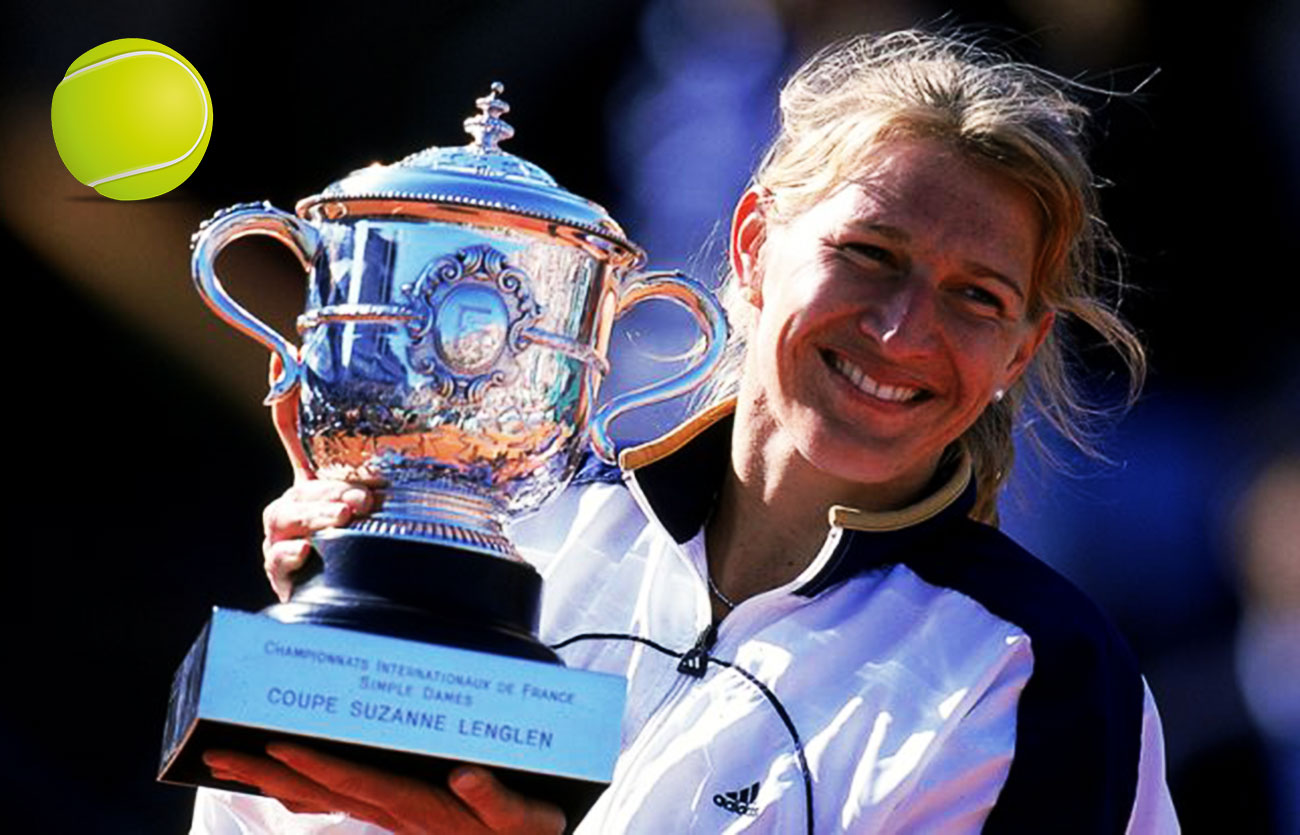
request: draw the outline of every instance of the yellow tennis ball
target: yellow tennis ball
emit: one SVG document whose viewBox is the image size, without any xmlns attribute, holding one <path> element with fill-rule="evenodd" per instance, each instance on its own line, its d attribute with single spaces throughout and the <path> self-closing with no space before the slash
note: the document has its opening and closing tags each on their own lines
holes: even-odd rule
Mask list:
<svg viewBox="0 0 1300 835">
<path fill-rule="evenodd" d="M 129 38 L 108 41 L 84 53 L 72 64 L 54 92 L 50 117 L 56 148 L 69 172 L 80 182 L 115 200 L 139 200 L 162 195 L 184 182 L 197 167 L 207 148 L 212 129 L 212 101 L 204 81 L 189 61 L 165 45 L 147 39 Z"/>
</svg>

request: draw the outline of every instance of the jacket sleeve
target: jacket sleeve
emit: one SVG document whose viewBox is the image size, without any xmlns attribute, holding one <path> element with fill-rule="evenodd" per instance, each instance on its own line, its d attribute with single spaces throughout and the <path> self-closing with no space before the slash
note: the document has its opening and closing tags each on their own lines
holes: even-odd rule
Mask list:
<svg viewBox="0 0 1300 835">
<path fill-rule="evenodd" d="M 388 831 L 369 824 L 353 820 L 341 813 L 300 815 L 290 812 L 277 801 L 264 797 L 200 788 L 197 793 L 190 835 L 384 835 Z"/>
<path fill-rule="evenodd" d="M 885 830 L 902 832 L 1067 831 L 1056 828 L 1065 820 L 1073 820 L 1074 832 L 1120 832 L 1122 828 L 1098 827 L 1098 821 L 1086 814 L 1075 816 L 1053 804 L 1034 808 L 1039 799 L 1021 792 L 1006 797 L 1003 792 L 1018 746 L 1013 734 L 1008 746 L 1008 731 L 1016 727 L 1020 698 L 1025 679 L 1015 665 L 1009 665 L 945 737 L 934 741 L 931 751 L 923 756 L 912 785 L 886 820 Z M 1122 831 L 1128 835 L 1177 835 L 1180 830 L 1166 781 L 1161 725 L 1153 698 L 1143 680 L 1143 708 L 1136 770 L 1136 785 Z M 1073 750 L 1058 751 L 1060 768 L 1042 776 L 1047 780 L 1068 779 Z M 990 812 L 1007 803 L 1018 804 L 1016 810 L 999 809 L 1002 820 L 990 823 Z M 1057 799 L 1065 795 L 1048 791 L 1048 796 Z"/>
<path fill-rule="evenodd" d="M 912 774 L 895 791 L 897 799 L 879 827 L 861 831 L 971 833 L 980 833 L 1005 784 L 1014 757 L 1017 710 L 1023 688 L 1032 675 L 1033 661 L 1028 639 L 1023 637 L 1011 644 L 1007 662 L 992 674 L 991 681 L 954 705 L 953 714 L 918 757 Z M 872 792 L 884 803 L 890 773 L 905 765 L 903 750 L 916 740 L 915 735 L 891 757 L 878 759 L 874 767 L 875 775 L 855 775 L 855 785 L 870 781 L 876 784 Z"/>
<path fill-rule="evenodd" d="M 1177 835 L 1180 829 L 1166 779 L 1164 745 L 1161 723 L 1153 697 L 1144 679 L 1144 699 L 1141 752 L 1135 800 L 1126 832 L 1130 835 Z"/>
<path fill-rule="evenodd" d="M 915 562 L 917 572 L 929 582 L 960 591 L 1029 637 L 1034 671 L 1016 699 L 1014 748 L 1006 778 L 981 831 L 990 835 L 1043 831 L 1089 835 L 1120 835 L 1127 832 L 1166 832 L 1178 829 L 1164 781 L 1159 721 L 1136 658 L 1120 633 L 1100 609 L 1067 580 L 994 529 L 971 522 L 949 545 L 946 554 L 961 554 L 961 559 L 936 556 Z"/>
</svg>

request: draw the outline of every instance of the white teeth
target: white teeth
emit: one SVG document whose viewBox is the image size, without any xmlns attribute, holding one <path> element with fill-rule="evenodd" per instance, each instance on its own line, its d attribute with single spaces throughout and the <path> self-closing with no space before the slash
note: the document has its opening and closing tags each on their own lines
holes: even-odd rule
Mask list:
<svg viewBox="0 0 1300 835">
<path fill-rule="evenodd" d="M 910 400 L 921 394 L 922 390 L 917 388 L 884 385 L 871 378 L 860 368 L 850 362 L 839 354 L 832 354 L 832 360 L 835 368 L 864 392 L 880 399 L 897 402 L 902 402 Z"/>
</svg>

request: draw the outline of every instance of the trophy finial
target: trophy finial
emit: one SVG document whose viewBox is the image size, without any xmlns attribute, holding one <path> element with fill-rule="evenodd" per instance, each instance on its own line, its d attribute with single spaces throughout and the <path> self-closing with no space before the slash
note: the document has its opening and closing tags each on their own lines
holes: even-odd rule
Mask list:
<svg viewBox="0 0 1300 835">
<path fill-rule="evenodd" d="M 498 96 L 504 92 L 504 85 L 497 80 L 490 84 L 490 93 L 475 100 L 480 113 L 465 120 L 464 128 L 474 139 L 472 146 L 481 152 L 499 151 L 499 143 L 514 136 L 514 128 L 499 117 L 510 110 L 508 103 Z"/>
</svg>

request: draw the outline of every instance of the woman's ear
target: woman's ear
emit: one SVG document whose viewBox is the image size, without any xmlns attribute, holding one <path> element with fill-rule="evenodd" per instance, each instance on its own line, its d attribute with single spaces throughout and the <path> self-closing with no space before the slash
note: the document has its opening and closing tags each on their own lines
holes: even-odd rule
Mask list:
<svg viewBox="0 0 1300 835">
<path fill-rule="evenodd" d="M 1007 367 L 1008 378 L 1003 388 L 1008 388 L 1015 383 L 1028 367 L 1038 350 L 1051 332 L 1055 319 L 1055 313 L 1051 310 L 1044 312 L 1040 320 L 1027 331 Z"/>
<path fill-rule="evenodd" d="M 759 253 L 765 239 L 766 221 L 763 211 L 764 191 L 752 186 L 741 197 L 734 211 L 731 229 L 729 252 L 730 263 L 744 297 L 755 307 L 762 307 L 761 272 L 757 269 Z"/>
</svg>

